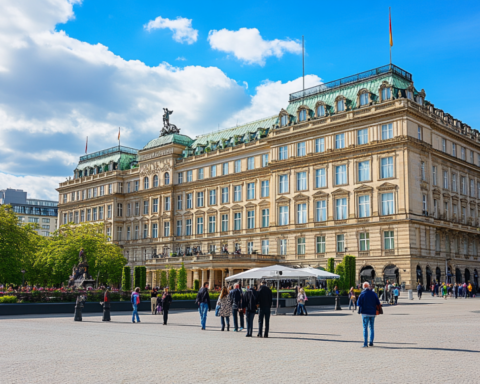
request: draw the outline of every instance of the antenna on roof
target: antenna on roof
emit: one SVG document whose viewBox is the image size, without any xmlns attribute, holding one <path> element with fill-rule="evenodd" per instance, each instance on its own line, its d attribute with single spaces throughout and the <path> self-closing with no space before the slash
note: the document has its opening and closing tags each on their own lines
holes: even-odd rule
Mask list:
<svg viewBox="0 0 480 384">
<path fill-rule="evenodd" d="M 302 68 L 303 74 L 302 72 L 303 82 L 303 94 L 304 96 L 305 84 L 305 68 L 304 51 L 304 37 L 302 34 Z"/>
</svg>

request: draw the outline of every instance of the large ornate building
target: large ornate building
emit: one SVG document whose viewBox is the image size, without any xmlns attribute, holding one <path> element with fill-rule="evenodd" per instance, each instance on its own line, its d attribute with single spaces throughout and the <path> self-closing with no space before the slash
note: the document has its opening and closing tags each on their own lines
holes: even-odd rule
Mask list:
<svg viewBox="0 0 480 384">
<path fill-rule="evenodd" d="M 230 129 L 190 138 L 171 128 L 168 110 L 162 135 L 152 140 L 141 150 L 117 147 L 82 157 L 72 179 L 60 184 L 59 216 L 62 223 L 104 222 L 106 233 L 122 247 L 130 265 L 147 265 L 149 283 L 158 284 L 159 270 L 186 265 L 190 287 L 195 279 L 220 285 L 227 275 L 251 268 L 281 263 L 291 266 L 325 266 L 331 256 L 339 263 L 346 253 L 357 256 L 357 279 L 388 278 L 411 287 L 420 279 L 426 285 L 434 280 L 471 281 L 477 284 L 480 200 L 480 134 L 425 99 L 425 91 L 415 89 L 411 74 L 393 65 L 382 67 L 291 94 L 288 106 L 274 116 Z M 201 248 L 202 254 L 190 254 Z M 231 254 L 237 248 L 241 254 Z"/>
</svg>

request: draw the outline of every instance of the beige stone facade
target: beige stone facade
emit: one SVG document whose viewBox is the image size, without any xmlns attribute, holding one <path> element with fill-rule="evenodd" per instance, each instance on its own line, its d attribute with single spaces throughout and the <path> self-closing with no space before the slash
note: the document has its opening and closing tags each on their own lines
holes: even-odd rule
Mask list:
<svg viewBox="0 0 480 384">
<path fill-rule="evenodd" d="M 96 220 L 104 222 L 113 242 L 121 246 L 130 266 L 147 265 L 147 282 L 158 286 L 159 271 L 184 264 L 188 271 L 188 286 L 196 279 L 220 286 L 226 276 L 251 268 L 281 263 L 291 266 L 326 267 L 328 257 L 340 262 L 346 253 L 357 257 L 357 279 L 387 276 L 411 288 L 420 279 L 425 284 L 436 279 L 443 281 L 448 278 L 453 282 L 466 279 L 474 282 L 479 269 L 480 139 L 478 133 L 424 101 L 424 92 L 416 92 L 416 98 L 392 89 L 395 96 L 381 91 L 390 84 L 385 80 L 377 91 L 382 97 L 371 97 L 360 107 L 361 89 L 355 106 L 335 104 L 335 111 L 322 116 L 319 102 L 298 107 L 295 114 L 282 110 L 265 136 L 234 145 L 185 156 L 187 146 L 174 141 L 138 151 L 138 167 L 83 176 L 60 184 L 59 217 L 61 221 L 81 223 L 81 211 L 91 210 L 89 221 L 93 221 L 93 208 L 97 209 Z M 202 254 L 174 256 L 200 246 Z M 103 187 L 103 193 L 84 192 Z M 242 254 L 231 254 L 238 247 Z M 155 253 L 169 256 L 154 258 Z"/>
</svg>

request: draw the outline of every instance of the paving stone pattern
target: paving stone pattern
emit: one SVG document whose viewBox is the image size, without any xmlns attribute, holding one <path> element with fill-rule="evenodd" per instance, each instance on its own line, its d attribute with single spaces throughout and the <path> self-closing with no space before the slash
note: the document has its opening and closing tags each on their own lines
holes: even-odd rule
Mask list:
<svg viewBox="0 0 480 384">
<path fill-rule="evenodd" d="M 160 317 L 141 312 L 141 324 L 132 324 L 130 313 L 112 313 L 112 323 L 102 323 L 100 315 L 85 315 L 83 322 L 73 322 L 73 315 L 0 317 L 0 383 L 204 383 L 208 382 L 265 383 L 331 382 L 352 383 L 402 383 L 479 382 L 478 363 L 480 356 L 480 299 L 442 299 L 424 295 L 424 299 L 411 301 L 401 298 L 397 307 L 385 307 L 385 314 L 376 318 L 374 348 L 363 349 L 361 316 L 348 310 L 334 311 L 332 307 L 310 307 L 308 316 L 278 316 L 271 319 L 270 339 L 246 338 L 244 332 L 220 332 L 220 320 L 214 316 L 214 310 L 208 313 L 207 331 L 200 331 L 199 316 L 196 311 L 170 311 L 169 326 L 162 326 Z"/>
</svg>

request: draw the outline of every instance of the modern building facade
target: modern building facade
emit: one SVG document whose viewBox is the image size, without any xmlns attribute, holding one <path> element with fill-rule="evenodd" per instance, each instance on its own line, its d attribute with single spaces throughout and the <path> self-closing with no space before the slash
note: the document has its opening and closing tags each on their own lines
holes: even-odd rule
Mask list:
<svg viewBox="0 0 480 384">
<path fill-rule="evenodd" d="M 44 236 L 50 236 L 51 233 L 57 229 L 58 223 L 57 217 L 58 211 L 58 202 L 49 200 L 29 199 L 27 197 L 27 192 L 17 189 L 12 189 L 8 188 L 0 191 L 0 205 L 6 204 L 11 205 L 19 220 L 19 224 L 38 224 L 37 234 Z"/>
<path fill-rule="evenodd" d="M 393 65 L 389 65 L 291 94 L 289 104 L 274 116 L 237 127 L 192 138 L 176 133 L 164 132 L 139 151 L 117 147 L 81 159 L 72 179 L 59 185 L 61 223 L 104 221 L 107 234 L 122 247 L 130 265 L 147 265 L 149 283 L 158 284 L 159 270 L 186 264 L 189 286 L 197 279 L 219 285 L 227 275 L 251 268 L 280 263 L 292 266 L 326 267 L 327 259 L 333 257 L 339 263 L 347 253 L 357 257 L 357 279 L 388 279 L 413 287 L 417 281 L 478 281 L 480 186 L 480 133 L 425 100 L 426 92 L 415 88 L 411 74 Z M 174 256 L 156 258 L 160 254 Z M 191 251 L 200 249 L 201 255 Z"/>
</svg>

